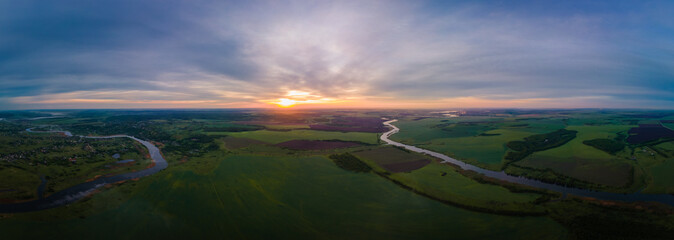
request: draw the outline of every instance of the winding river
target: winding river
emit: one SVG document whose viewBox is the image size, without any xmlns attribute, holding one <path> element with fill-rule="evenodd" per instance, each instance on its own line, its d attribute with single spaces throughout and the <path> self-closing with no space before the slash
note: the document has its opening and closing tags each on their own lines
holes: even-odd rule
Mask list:
<svg viewBox="0 0 674 240">
<path fill-rule="evenodd" d="M 82 183 L 63 190 L 45 197 L 40 196 L 35 200 L 24 202 L 8 204 L 0 204 L 0 213 L 9 213 L 26 212 L 42 210 L 60 206 L 72 203 L 90 194 L 99 188 L 107 184 L 144 177 L 154 174 L 166 168 L 168 164 L 161 154 L 160 150 L 156 146 L 149 142 L 131 136 L 123 135 L 101 136 L 82 136 L 78 136 L 84 138 L 98 139 L 117 138 L 124 137 L 132 139 L 144 145 L 148 150 L 154 165 L 152 167 L 135 172 L 126 173 L 107 177 L 101 177 L 94 180 Z M 61 133 L 67 136 L 74 136 L 69 131 L 34 131 L 30 128 L 25 131 L 40 133 L 48 132 L 57 133 Z M 41 188 L 45 187 L 41 183 Z"/>
<path fill-rule="evenodd" d="M 76 185 L 45 197 L 40 196 L 35 200 L 24 202 L 8 204 L 0 204 L 0 213 L 12 213 L 36 211 L 57 207 L 72 203 L 88 195 L 104 185 L 148 176 L 156 173 L 166 168 L 168 164 L 157 147 L 149 142 L 127 135 L 97 136 L 78 136 L 83 138 L 100 139 L 126 137 L 134 140 L 145 146 L 148 150 L 155 166 L 140 171 L 121 174 L 107 177 L 103 177 Z M 605 200 L 632 202 L 642 201 L 649 202 L 659 202 L 674 206 L 674 195 L 664 194 L 653 194 L 633 193 L 625 194 L 595 191 L 568 187 L 516 176 L 509 175 L 502 171 L 494 171 L 485 169 L 459 161 L 443 154 L 393 141 L 388 138 L 401 130 L 392 124 L 398 120 L 391 120 L 383 123 L 392 129 L 381 136 L 381 140 L 391 145 L 402 147 L 411 151 L 429 155 L 440 159 L 444 162 L 455 164 L 463 169 L 478 172 L 486 176 L 510 182 L 554 191 L 562 193 Z M 40 133 L 48 132 L 61 133 L 67 136 L 74 136 L 69 131 L 34 131 L 30 128 L 25 131 Z"/>
<path fill-rule="evenodd" d="M 509 175 L 502 171 L 494 171 L 481 168 L 455 159 L 440 153 L 401 143 L 390 140 L 389 137 L 401 130 L 392 124 L 395 120 L 391 120 L 383 123 L 387 126 L 391 128 L 391 130 L 381 135 L 381 140 L 391 145 L 402 147 L 408 150 L 432 156 L 440 159 L 445 163 L 450 163 L 458 166 L 465 170 L 469 170 L 477 172 L 489 177 L 505 181 L 554 191 L 559 192 L 565 195 L 570 194 L 578 196 L 596 198 L 596 199 L 605 200 L 631 202 L 659 202 L 674 206 L 674 195 L 666 194 L 646 194 L 638 192 L 636 193 L 615 193 L 596 191 L 584 189 L 574 188 L 553 184 L 547 183 L 537 180 L 521 177 Z"/>
</svg>

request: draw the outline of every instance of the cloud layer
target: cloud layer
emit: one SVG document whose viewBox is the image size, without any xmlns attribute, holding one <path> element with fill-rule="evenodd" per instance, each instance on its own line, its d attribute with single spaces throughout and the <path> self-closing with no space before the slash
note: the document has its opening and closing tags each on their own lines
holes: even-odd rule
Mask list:
<svg viewBox="0 0 674 240">
<path fill-rule="evenodd" d="M 670 2 L 578 2 L 548 3 L 534 2 L 514 4 L 505 2 L 329 1 L 130 1 L 0 1 L 0 109 L 44 108 L 211 107 L 267 107 L 277 99 L 288 98 L 315 107 L 545 107 L 632 107 L 671 108 L 674 104 L 674 43 L 674 5 Z"/>
</svg>

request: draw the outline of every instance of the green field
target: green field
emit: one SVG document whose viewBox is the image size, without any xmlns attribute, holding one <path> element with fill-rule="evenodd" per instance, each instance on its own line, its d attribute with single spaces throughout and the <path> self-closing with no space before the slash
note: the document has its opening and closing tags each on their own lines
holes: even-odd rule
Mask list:
<svg viewBox="0 0 674 240">
<path fill-rule="evenodd" d="M 232 155 L 222 159 L 218 167 L 211 174 L 198 174 L 179 167 L 136 182 L 131 182 L 96 195 L 79 206 L 102 210 L 80 218 L 77 210 L 63 207 L 42 212 L 17 215 L 0 220 L 0 229 L 4 236 L 20 236 L 24 238 L 56 238 L 79 237 L 110 239 L 129 238 L 214 238 L 370 238 L 467 238 L 532 239 L 565 238 L 567 233 L 560 225 L 545 217 L 510 217 L 479 213 L 445 205 L 410 192 L 374 174 L 354 173 L 342 170 L 325 157 L 308 157 L 304 158 L 243 156 Z"/>
<path fill-rule="evenodd" d="M 302 129 L 308 129 L 309 127 L 309 125 L 305 124 L 296 124 L 294 125 L 265 125 L 263 126 L 267 129 L 274 130 L 283 130 Z"/>
<path fill-rule="evenodd" d="M 579 111 L 565 116 L 556 116 L 538 115 L 531 117 L 473 117 L 443 118 L 427 118 L 419 120 L 402 119 L 394 124 L 402 130 L 391 137 L 393 140 L 435 151 L 484 168 L 499 170 L 505 166 L 504 156 L 513 150 L 508 147 L 507 143 L 519 141 L 540 134 L 551 133 L 561 129 L 577 132 L 576 137 L 567 143 L 544 150 L 536 150 L 527 157 L 506 169 L 509 173 L 527 176 L 553 182 L 560 182 L 610 191 L 625 192 L 635 191 L 639 189 L 654 193 L 671 192 L 674 181 L 663 173 L 670 169 L 669 160 L 674 158 L 674 149 L 668 142 L 655 146 L 647 146 L 645 151 L 633 151 L 634 147 L 619 148 L 627 135 L 627 131 L 638 123 L 658 122 L 653 120 L 624 119 L 612 113 L 598 114 L 590 111 L 586 112 Z M 593 143 L 602 145 L 591 146 Z"/>
<path fill-rule="evenodd" d="M 69 112 L 60 118 L 31 121 L 18 120 L 0 121 L 0 203 L 35 199 L 40 175 L 48 176 L 46 195 L 102 174 L 118 174 L 144 168 L 149 163 L 144 148 L 130 139 L 96 140 L 63 137 L 57 134 L 26 134 L 25 128 L 62 129 L 85 135 L 128 134 L 151 141 L 160 148 L 170 166 L 154 175 L 102 187 L 97 193 L 69 205 L 37 212 L 0 215 L 0 231 L 8 238 L 97 238 L 108 239 L 147 238 L 181 238 L 414 239 L 512 239 L 621 238 L 657 239 L 674 234 L 674 217 L 671 206 L 651 203 L 626 203 L 580 198 L 493 179 L 452 165 L 438 163 L 436 159 L 400 148 L 381 145 L 378 133 L 320 131 L 296 128 L 306 127 L 303 123 L 327 122 L 331 119 L 365 117 L 364 123 L 385 119 L 400 119 L 394 124 L 402 130 L 391 139 L 445 154 L 478 166 L 570 186 L 615 192 L 674 193 L 674 141 L 634 145 L 626 144 L 627 131 L 636 124 L 658 122 L 659 113 L 595 111 L 591 110 L 480 110 L 467 113 L 476 115 L 447 118 L 431 111 L 322 111 L 279 114 L 261 111 L 96 111 Z M 289 140 L 334 140 L 363 142 L 363 146 L 306 151 L 288 149 L 274 145 Z M 523 160 L 508 162 L 504 156 L 515 151 L 528 153 Z M 138 159 L 137 163 L 116 167 L 115 160 Z M 111 158 L 113 153 L 120 153 L 120 159 Z"/>
<path fill-rule="evenodd" d="M 378 144 L 378 134 L 374 133 L 350 132 L 335 132 L 325 131 L 303 130 L 279 131 L 260 130 L 258 131 L 241 132 L 231 133 L 219 133 L 224 134 L 234 137 L 248 138 L 266 142 L 268 143 L 275 144 L 291 140 L 331 140 L 336 139 L 346 141 L 357 141 L 370 144 Z"/>
<path fill-rule="evenodd" d="M 658 149 L 659 152 L 666 155 L 666 157 L 658 153 L 651 155 L 652 152 L 644 152 L 642 148 L 636 151 L 635 154 L 639 159 L 644 159 L 639 163 L 644 169 L 648 176 L 648 186 L 642 191 L 652 193 L 667 193 L 674 194 L 674 174 L 672 174 L 672 169 L 674 169 L 674 142 L 670 141 L 653 146 L 648 149 Z"/>
<path fill-rule="evenodd" d="M 41 181 L 39 175 L 26 169 L 6 166 L 2 166 L 0 169 L 0 200 L 4 200 L 6 202 L 11 202 L 14 200 L 21 201 L 37 198 L 37 189 Z"/>
<path fill-rule="evenodd" d="M 674 123 L 662 123 L 662 125 L 670 129 L 674 130 Z"/>
<path fill-rule="evenodd" d="M 535 153 L 523 160 L 517 163 L 518 165 L 543 169 L 551 169 L 556 172 L 582 180 L 617 187 L 623 187 L 630 183 L 631 173 L 632 166 L 629 161 L 620 158 L 583 143 L 583 141 L 601 138 L 607 139 L 611 139 L 615 138 L 617 133 L 626 131 L 632 126 L 624 125 L 604 125 L 600 126 L 570 126 L 566 129 L 578 131 L 577 137 L 565 144 L 559 147 Z"/>
<path fill-rule="evenodd" d="M 390 178 L 400 182 L 412 188 L 417 191 L 427 194 L 435 198 L 442 199 L 477 208 L 482 208 L 486 210 L 519 212 L 520 213 L 541 213 L 546 211 L 541 207 L 530 204 L 542 195 L 533 193 L 514 193 L 503 187 L 481 183 L 460 174 L 451 167 L 434 162 L 422 168 L 409 173 L 395 173 L 391 174 Z"/>
<path fill-rule="evenodd" d="M 509 151 L 505 144 L 511 141 L 519 140 L 530 135 L 563 128 L 561 121 L 554 120 L 550 121 L 534 122 L 531 120 L 521 120 L 517 121 L 513 120 L 501 123 L 490 123 L 491 128 L 482 128 L 487 131 L 474 131 L 471 136 L 454 137 L 449 133 L 433 126 L 444 123 L 442 119 L 433 118 L 416 121 L 400 121 L 395 123 L 402 131 L 392 136 L 392 140 L 399 141 L 403 143 L 417 146 L 442 153 L 469 163 L 493 170 L 501 170 L 504 155 Z M 482 118 L 453 118 L 448 120 L 453 122 L 462 121 L 473 122 L 486 120 Z"/>
<path fill-rule="evenodd" d="M 429 158 L 422 155 L 411 153 L 401 149 L 393 147 L 382 147 L 380 148 L 370 149 L 363 151 L 354 152 L 354 154 L 361 158 L 367 159 L 372 161 L 379 165 L 402 163 L 407 162 L 414 161 L 422 159 L 427 159 Z"/>
<path fill-rule="evenodd" d="M 485 184 L 463 175 L 456 169 L 449 165 L 439 163 L 435 160 L 420 168 L 412 171 L 400 172 L 390 172 L 386 170 L 385 164 L 403 163 L 420 159 L 425 159 L 429 157 L 416 153 L 407 152 L 391 147 L 384 147 L 375 149 L 355 152 L 353 154 L 373 167 L 376 172 L 383 176 L 409 188 L 413 191 L 456 204 L 486 211 L 501 212 L 514 212 L 534 214 L 544 212 L 543 208 L 531 204 L 542 195 L 537 193 L 515 193 L 506 188 L 497 185 Z"/>
<path fill-rule="evenodd" d="M 644 192 L 665 193 L 674 194 L 674 174 L 672 174 L 672 169 L 674 169 L 674 157 L 666 160 L 661 163 L 647 168 L 647 171 L 651 177 L 651 182 L 645 190 L 644 188 Z"/>
</svg>

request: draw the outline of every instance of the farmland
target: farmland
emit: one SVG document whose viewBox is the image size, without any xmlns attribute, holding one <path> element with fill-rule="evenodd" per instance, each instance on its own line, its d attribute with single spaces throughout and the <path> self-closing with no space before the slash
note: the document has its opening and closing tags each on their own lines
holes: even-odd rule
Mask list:
<svg viewBox="0 0 674 240">
<path fill-rule="evenodd" d="M 536 152 L 521 162 L 517 163 L 518 166 L 531 167 L 539 169 L 550 169 L 560 174 L 584 181 L 617 187 L 631 187 L 629 185 L 632 180 L 633 162 L 624 153 L 619 156 L 613 155 L 597 148 L 587 144 L 585 142 L 600 139 L 604 139 L 613 141 L 617 137 L 619 133 L 627 131 L 632 126 L 626 125 L 613 125 L 591 126 L 583 125 L 585 126 L 569 126 L 567 129 L 578 133 L 576 138 L 561 146 L 544 151 Z"/>
<path fill-rule="evenodd" d="M 475 124 L 481 121 L 490 126 L 479 131 L 474 131 L 467 135 L 465 128 L 458 136 L 459 131 L 446 132 L 447 123 L 464 121 L 455 118 L 445 119 L 432 118 L 416 121 L 402 121 L 398 123 L 402 131 L 398 134 L 394 135 L 392 139 L 408 144 L 412 144 L 449 155 L 475 165 L 495 170 L 501 169 L 503 163 L 503 157 L 508 151 L 506 143 L 519 140 L 534 134 L 554 131 L 563 128 L 562 121 L 551 120 L 539 122 L 524 119 L 505 121 L 501 118 L 490 120 L 484 117 L 466 117 L 466 122 Z M 437 125 L 444 126 L 442 130 Z M 477 129 L 473 125 L 469 128 Z"/>
<path fill-rule="evenodd" d="M 381 148 L 355 152 L 356 156 L 361 158 L 370 160 L 379 166 L 390 172 L 409 172 L 423 167 L 429 164 L 432 161 L 426 157 L 414 154 L 392 147 L 387 147 Z"/>
<path fill-rule="evenodd" d="M 391 183 L 373 174 L 354 173 L 340 169 L 325 157 L 310 157 L 302 158 L 278 157 L 273 159 L 251 155 L 231 155 L 222 159 L 201 159 L 192 161 L 219 161 L 212 173 L 200 174 L 181 168 L 164 172 L 150 180 L 127 183 L 99 194 L 76 207 L 54 209 L 38 214 L 32 213 L 1 220 L 0 228 L 6 236 L 22 236 L 30 238 L 51 237 L 73 237 L 84 231 L 89 232 L 88 236 L 105 238 L 144 237 L 218 237 L 225 233 L 232 237 L 246 236 L 254 238 L 281 237 L 286 238 L 341 237 L 377 237 L 394 238 L 427 237 L 450 234 L 459 238 L 479 236 L 490 237 L 497 231 L 502 239 L 516 239 L 525 234 L 533 238 L 542 237 L 552 234 L 563 238 L 567 232 L 553 221 L 540 217 L 525 218 L 490 215 L 447 206 L 433 200 L 422 198 Z M 26 231 L 28 226 L 40 227 L 41 231 Z M 494 226 L 491 231 L 485 232 L 483 226 Z M 157 231 L 148 232 L 140 229 L 152 229 Z M 95 215 L 88 212 L 100 209 Z M 107 206 L 116 209 L 106 211 Z"/>
<path fill-rule="evenodd" d="M 348 132 L 317 131 L 313 130 L 302 130 L 280 131 L 259 130 L 261 131 L 244 132 L 230 133 L 226 133 L 228 136 L 258 140 L 272 144 L 277 144 L 293 140 L 333 140 L 338 139 L 344 141 L 349 141 L 360 142 L 368 144 L 377 144 L 378 138 L 376 133 Z"/>
<path fill-rule="evenodd" d="M 659 169 L 660 164 L 666 164 L 672 155 L 666 148 L 667 138 L 659 135 L 656 139 L 635 144 L 629 142 L 641 133 L 639 129 L 654 121 L 650 114 L 640 114 L 628 112 L 607 112 L 603 113 L 579 111 L 559 112 L 550 111 L 542 114 L 482 113 L 450 118 L 434 117 L 421 119 L 413 118 L 401 120 L 397 125 L 402 129 L 400 133 L 393 136 L 394 140 L 440 152 L 472 164 L 494 170 L 502 169 L 509 173 L 539 179 L 547 182 L 620 192 L 631 192 L 644 187 L 649 191 L 656 189 L 656 185 L 670 185 L 674 182 L 665 183 L 665 178 L 652 176 L 652 169 Z M 556 143 L 553 135 L 557 133 L 562 137 Z M 564 132 L 568 138 L 564 139 Z"/>
<path fill-rule="evenodd" d="M 674 180 L 669 173 L 674 169 L 674 142 L 665 139 L 637 144 L 629 143 L 630 130 L 649 123 L 631 113 L 585 111 L 515 111 L 468 112 L 449 117 L 429 111 L 311 111 L 290 114 L 248 110 L 234 111 L 128 111 L 73 111 L 56 118 L 25 120 L 21 113 L 13 120 L 0 122 L 0 138 L 3 156 L 0 171 L 0 204 L 36 199 L 41 176 L 47 177 L 45 195 L 52 194 L 98 175 L 115 175 L 144 169 L 149 163 L 145 150 L 129 139 L 87 139 L 50 133 L 25 133 L 27 127 L 70 131 L 81 135 L 134 134 L 159 147 L 170 166 L 157 174 L 129 181 L 106 185 L 90 195 L 70 205 L 41 211 L 16 214 L 0 214 L 0 230 L 8 236 L 64 238 L 82 235 L 99 238 L 178 237 L 215 237 L 220 236 L 260 238 L 433 238 L 450 235 L 457 238 L 539 239 L 565 239 L 591 230 L 607 238 L 626 234 L 611 227 L 619 224 L 625 232 L 639 232 L 646 239 L 673 232 L 672 207 L 653 203 L 616 203 L 559 194 L 551 191 L 501 181 L 439 161 L 435 158 L 384 144 L 379 140 L 382 119 L 400 119 L 394 124 L 402 130 L 390 138 L 404 143 L 440 152 L 485 168 L 586 188 L 614 192 L 674 193 Z M 590 227 L 576 223 L 598 221 L 611 224 Z M 506 156 L 518 153 L 523 155 L 514 162 Z"/>
<path fill-rule="evenodd" d="M 648 142 L 655 141 L 661 139 L 674 139 L 674 130 L 667 128 L 660 124 L 640 124 L 639 127 L 634 128 L 629 131 L 630 136 L 627 138 L 627 142 L 634 144 L 640 144 Z"/>
<path fill-rule="evenodd" d="M 309 140 L 292 140 L 284 142 L 275 145 L 277 146 L 294 150 L 322 150 L 340 148 L 346 148 L 359 146 L 363 145 L 357 142 L 339 141 L 331 141 Z"/>
</svg>

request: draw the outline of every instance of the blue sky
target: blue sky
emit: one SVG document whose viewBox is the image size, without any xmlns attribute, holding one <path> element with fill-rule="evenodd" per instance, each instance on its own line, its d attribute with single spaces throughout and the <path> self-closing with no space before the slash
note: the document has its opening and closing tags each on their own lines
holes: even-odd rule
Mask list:
<svg viewBox="0 0 674 240">
<path fill-rule="evenodd" d="M 306 107 L 414 107 L 437 108 L 504 107 L 543 107 L 674 108 L 674 1 L 302 1 L 0 1 L 0 109 L 87 108 L 201 108 L 268 107 L 282 99 Z"/>
</svg>

